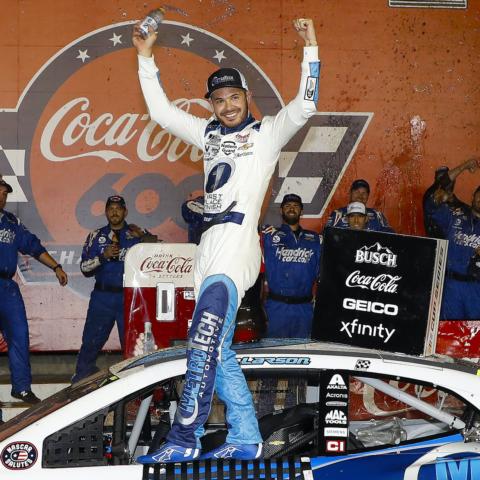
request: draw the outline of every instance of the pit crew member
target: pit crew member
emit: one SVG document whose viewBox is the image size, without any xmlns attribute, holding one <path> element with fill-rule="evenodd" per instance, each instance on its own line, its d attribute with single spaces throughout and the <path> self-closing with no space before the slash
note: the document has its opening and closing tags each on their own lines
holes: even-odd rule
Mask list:
<svg viewBox="0 0 480 480">
<path fill-rule="evenodd" d="M 368 220 L 367 230 L 392 233 L 394 232 L 383 213 L 373 208 L 366 207 Z M 370 193 L 370 187 L 367 181 L 363 179 L 356 179 L 352 184 L 350 188 L 349 202 L 361 202 L 366 206 Z M 330 215 L 326 223 L 325 227 L 330 226 L 340 228 L 349 228 L 348 221 L 346 217 L 347 213 L 347 206 L 334 210 Z"/>
<path fill-rule="evenodd" d="M 4 210 L 8 195 L 14 189 L 0 176 L 0 330 L 8 346 L 8 354 L 12 385 L 11 396 L 32 405 L 41 401 L 32 391 L 31 386 L 32 378 L 29 357 L 29 331 L 24 302 L 18 285 L 13 279 L 17 266 L 18 252 L 30 255 L 46 266 L 53 270 L 60 285 L 67 286 L 68 278 L 61 265 L 56 262 L 45 249 L 38 238 L 28 230 L 14 214 Z"/>
<path fill-rule="evenodd" d="M 429 200 L 436 191 L 443 190 L 446 197 L 445 203 L 454 209 L 459 207 L 463 208 L 467 206 L 466 204 L 458 199 L 454 193 L 455 181 L 450 181 L 449 176 L 444 174 L 449 172 L 449 167 L 445 166 L 440 166 L 435 171 L 434 182 L 425 192 L 423 198 L 423 205 L 424 225 L 426 236 L 434 238 L 443 238 L 443 231 L 435 222 L 431 217 L 432 209 L 428 209 L 429 204 Z"/>
<path fill-rule="evenodd" d="M 368 226 L 369 219 L 366 206 L 361 202 L 351 202 L 347 207 L 346 213 L 346 217 L 349 229 L 358 230 L 366 230 Z"/>
<path fill-rule="evenodd" d="M 302 197 L 292 193 L 284 196 L 281 205 L 282 225 L 277 228 L 267 226 L 262 229 L 262 240 L 265 268 L 267 295 L 265 306 L 268 321 L 266 337 L 295 338 L 310 338 L 313 315 L 312 290 L 319 273 L 321 245 L 320 236 L 315 232 L 303 229 L 300 225 L 300 219 L 303 208 Z"/>
<path fill-rule="evenodd" d="M 473 173 L 479 169 L 480 159 L 472 158 L 453 169 L 447 171 L 438 179 L 439 187 L 425 201 L 425 210 L 441 231 L 443 238 L 449 240 L 446 275 L 444 287 L 441 315 L 441 319 L 453 320 L 464 319 L 480 319 L 480 282 L 477 277 L 472 271 L 472 260 L 480 248 L 480 186 L 474 191 L 471 206 L 448 202 L 452 196 L 447 187 L 462 173 L 468 170 Z"/>
<path fill-rule="evenodd" d="M 123 279 L 124 267 L 124 258 L 129 248 L 141 242 L 156 242 L 156 237 L 135 225 L 125 223 L 128 212 L 124 198 L 118 195 L 113 195 L 106 200 L 105 214 L 108 221 L 107 225 L 90 233 L 83 247 L 80 270 L 87 277 L 95 277 L 96 282 L 91 295 L 82 337 L 82 343 L 78 356 L 75 374 L 72 378 L 72 383 L 77 382 L 97 371 L 96 362 L 97 356 L 107 341 L 116 321 L 122 350 L 124 346 Z"/>
</svg>

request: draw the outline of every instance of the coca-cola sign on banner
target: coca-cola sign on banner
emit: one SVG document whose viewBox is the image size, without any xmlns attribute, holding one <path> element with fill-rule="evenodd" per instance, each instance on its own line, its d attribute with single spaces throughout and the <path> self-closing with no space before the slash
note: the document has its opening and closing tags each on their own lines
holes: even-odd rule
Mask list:
<svg viewBox="0 0 480 480">
<path fill-rule="evenodd" d="M 131 248 L 128 252 L 125 261 L 124 287 L 139 289 L 146 287 L 156 287 L 159 282 L 169 282 L 174 283 L 176 287 L 193 287 L 193 269 L 194 263 L 195 245 L 187 243 L 180 244 L 159 243 L 155 244 L 139 244 Z"/>
<path fill-rule="evenodd" d="M 332 228 L 327 228 L 324 237 L 321 268 L 316 299 L 313 335 L 315 339 L 346 343 L 358 346 L 420 355 L 434 352 L 446 256 L 447 241 L 384 233 Z"/>
</svg>

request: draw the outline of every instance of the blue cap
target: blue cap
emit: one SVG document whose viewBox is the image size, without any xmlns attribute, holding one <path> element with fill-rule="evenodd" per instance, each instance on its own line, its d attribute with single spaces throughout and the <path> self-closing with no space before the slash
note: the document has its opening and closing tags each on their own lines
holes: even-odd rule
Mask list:
<svg viewBox="0 0 480 480">
<path fill-rule="evenodd" d="M 281 207 L 285 206 L 283 205 L 289 202 L 294 202 L 300 204 L 300 205 L 303 210 L 303 205 L 302 200 L 300 196 L 296 194 L 290 193 L 291 194 L 286 194 L 283 198 L 282 202 L 281 203 Z"/>
<path fill-rule="evenodd" d="M 2 186 L 6 187 L 7 191 L 7 193 L 11 193 L 13 192 L 13 188 L 4 180 L 3 179 L 1 174 L 0 176 L 0 186 Z"/>
<path fill-rule="evenodd" d="M 107 208 L 113 203 L 118 203 L 121 207 L 126 208 L 126 203 L 123 197 L 119 195 L 111 195 L 113 196 L 108 197 L 105 208 Z"/>
<path fill-rule="evenodd" d="M 369 184 L 366 180 L 362 179 L 356 179 L 352 184 L 350 188 L 350 192 L 356 190 L 360 188 L 365 188 L 370 195 L 370 188 Z"/>
</svg>

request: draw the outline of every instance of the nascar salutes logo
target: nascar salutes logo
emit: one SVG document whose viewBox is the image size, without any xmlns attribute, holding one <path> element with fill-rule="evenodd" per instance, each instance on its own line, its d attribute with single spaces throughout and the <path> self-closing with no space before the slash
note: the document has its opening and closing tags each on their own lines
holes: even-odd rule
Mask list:
<svg viewBox="0 0 480 480">
<path fill-rule="evenodd" d="M 2 463 L 7 469 L 14 470 L 26 470 L 34 465 L 38 457 L 38 453 L 36 447 L 32 444 L 28 442 L 15 442 L 7 445 L 2 451 L 1 458 Z"/>
<path fill-rule="evenodd" d="M 15 109 L 0 109 L 0 169 L 14 190 L 8 200 L 27 223 L 29 228 L 50 245 L 50 250 L 68 273 L 78 273 L 82 242 L 88 232 L 104 224 L 104 201 L 111 194 L 125 195 L 129 210 L 129 220 L 170 241 L 185 241 L 185 227 L 179 206 L 194 192 L 202 189 L 203 177 L 201 164 L 202 152 L 166 132 L 149 118 L 141 95 L 130 38 L 133 21 L 106 26 L 76 39 L 48 60 L 36 74 L 22 94 Z M 277 203 L 293 188 L 302 191 L 305 217 L 320 217 L 358 146 L 372 117 L 371 113 L 320 113 L 312 117 L 282 151 L 273 199 Z M 252 91 L 257 92 L 254 109 L 260 116 L 276 114 L 284 104 L 279 92 L 256 63 L 235 46 L 212 33 L 181 22 L 163 21 L 159 58 L 167 48 L 178 59 L 162 71 L 162 82 L 169 92 L 171 101 L 179 108 L 202 117 L 211 116 L 211 105 L 203 98 L 204 80 L 212 71 L 228 63 L 235 66 L 244 73 Z M 23 275 L 25 281 L 53 281 L 55 275 L 32 261 Z M 88 296 L 91 283 L 79 275 L 71 275 L 69 286 L 82 295 Z M 221 148 L 218 138 L 210 137 L 206 149 L 206 160 Z M 53 183 L 60 202 L 53 202 L 45 193 Z M 268 215 L 273 223 L 277 218 L 276 205 L 271 205 Z M 224 145 L 225 155 L 236 155 L 233 144 Z M 188 88 L 178 81 L 179 77 L 192 79 Z M 248 136 L 234 139 L 240 144 L 248 144 Z M 309 82 L 307 95 L 319 86 Z M 192 97 L 191 91 L 200 91 L 199 98 Z"/>
</svg>

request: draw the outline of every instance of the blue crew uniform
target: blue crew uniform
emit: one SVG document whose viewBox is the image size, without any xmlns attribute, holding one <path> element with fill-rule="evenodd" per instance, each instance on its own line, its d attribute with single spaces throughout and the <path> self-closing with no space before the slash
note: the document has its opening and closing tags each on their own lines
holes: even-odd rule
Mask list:
<svg viewBox="0 0 480 480">
<path fill-rule="evenodd" d="M 475 249 L 480 246 L 480 218 L 476 217 L 469 206 L 465 205 L 442 203 L 436 206 L 432 195 L 424 201 L 425 212 L 439 228 L 444 238 L 449 240 L 446 277 L 444 287 L 441 315 L 441 319 L 480 319 L 480 281 L 468 270 L 475 255 Z"/>
<path fill-rule="evenodd" d="M 14 392 L 30 391 L 31 387 L 31 370 L 29 358 L 29 331 L 24 302 L 18 285 L 12 278 L 16 272 L 18 253 L 27 254 L 37 259 L 46 251 L 39 239 L 26 228 L 15 215 L 4 210 L 0 210 L 0 329 L 8 345 L 8 354 L 11 376 L 12 388 Z"/>
<path fill-rule="evenodd" d="M 442 167 L 443 173 L 437 175 L 435 181 L 425 192 L 423 198 L 423 203 L 424 226 L 426 235 L 433 238 L 445 239 L 443 229 L 438 225 L 432 217 L 436 210 L 435 206 L 432 199 L 436 191 L 440 188 L 444 190 L 453 190 L 454 184 L 450 179 L 448 175 L 448 167 Z M 461 201 L 454 195 L 447 203 L 450 208 L 468 208 L 470 207 Z"/>
<path fill-rule="evenodd" d="M 304 338 L 310 338 L 313 315 L 312 294 L 312 287 L 318 276 L 319 272 L 321 249 L 321 239 L 317 233 L 299 228 L 295 233 L 286 223 L 271 233 L 262 232 L 264 255 L 265 271 L 269 292 L 265 307 L 268 319 L 267 337 Z"/>
<path fill-rule="evenodd" d="M 94 276 L 96 281 L 94 289 L 91 294 L 87 315 L 82 338 L 82 345 L 78 356 L 76 370 L 71 382 L 76 382 L 98 370 L 95 364 L 98 354 L 106 343 L 116 321 L 122 350 L 124 346 L 123 278 L 124 268 L 124 258 L 129 248 L 136 244 L 141 242 L 141 238 L 133 236 L 126 222 L 121 229 L 115 231 L 118 237 L 120 252 L 118 259 L 105 259 L 103 253 L 106 247 L 113 243 L 115 234 L 109 225 L 103 227 L 90 233 L 87 238 L 82 251 L 81 270 L 84 275 L 88 277 Z"/>
<path fill-rule="evenodd" d="M 383 213 L 372 208 L 366 208 L 368 219 L 366 230 L 391 233 L 395 233 Z M 345 206 L 332 212 L 327 221 L 325 227 L 350 228 L 347 219 L 347 206 Z"/>
</svg>

